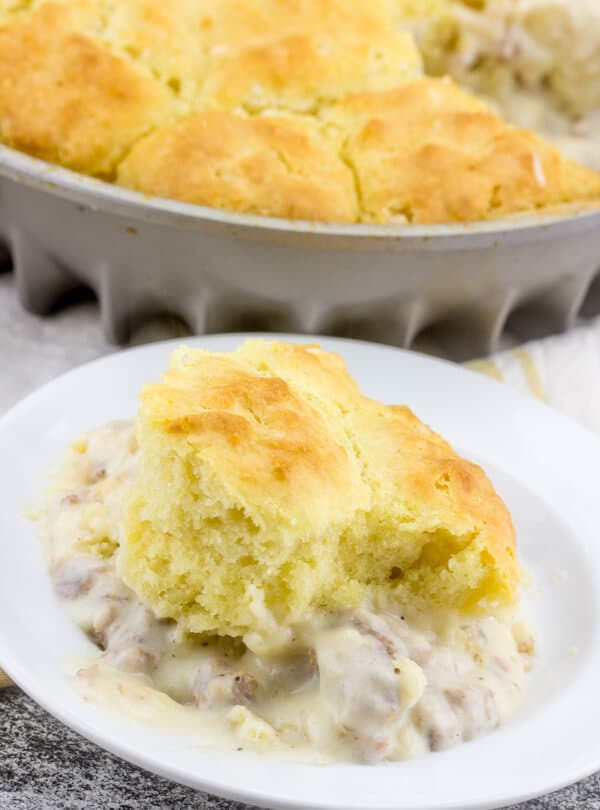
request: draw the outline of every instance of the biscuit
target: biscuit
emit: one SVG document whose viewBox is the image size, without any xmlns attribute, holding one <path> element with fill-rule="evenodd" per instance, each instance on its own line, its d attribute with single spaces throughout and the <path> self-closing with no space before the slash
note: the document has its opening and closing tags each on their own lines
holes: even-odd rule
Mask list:
<svg viewBox="0 0 600 810">
<path fill-rule="evenodd" d="M 448 81 L 425 78 L 417 38 L 433 71 L 433 52 L 451 52 L 453 25 L 450 0 L 353 0 L 178 0 L 166 4 L 156 0 L 44 0 L 29 5 L 0 0 L 0 141 L 51 162 L 152 195 L 238 212 L 323 222 L 428 224 L 479 221 L 600 198 L 600 175 L 569 160 L 532 133 L 509 126 L 477 100 Z"/>
<path fill-rule="evenodd" d="M 122 185 L 147 193 L 218 208 L 278 217 L 345 222 L 357 221 L 358 209 L 353 174 L 332 145 L 311 122 L 275 116 L 249 117 L 214 110 L 199 113 L 153 135 L 141 142 L 119 167 L 118 179 Z"/>
<path fill-rule="evenodd" d="M 355 172 L 364 220 L 384 223 L 396 219 L 419 224 L 487 220 L 600 196 L 600 174 L 563 157 L 558 150 L 531 132 L 509 126 L 477 99 L 461 89 L 450 80 L 430 78 L 404 84 L 396 90 L 350 96 L 328 111 L 327 120 L 345 134 L 343 156 Z"/>
<path fill-rule="evenodd" d="M 266 634 L 300 621 L 313 610 L 335 611 L 368 600 L 397 606 L 437 607 L 468 612 L 492 610 L 515 601 L 519 581 L 512 521 L 482 469 L 462 458 L 405 407 L 384 405 L 363 396 L 339 357 L 314 347 L 250 340 L 230 355 L 183 348 L 176 352 L 162 381 L 144 388 L 138 420 L 141 471 L 126 508 L 119 560 L 120 574 L 157 616 L 174 619 L 183 631 L 239 636 L 249 633 Z"/>
<path fill-rule="evenodd" d="M 28 15 L 21 15 L 6 25 L 0 25 L 0 139 L 9 145 L 38 157 L 88 174 L 112 178 L 116 166 L 135 142 L 148 132 L 172 119 L 171 98 L 163 86 L 133 63 L 120 58 L 95 40 L 103 26 L 98 5 L 84 0 L 75 0 L 69 4 L 45 3 Z"/>
</svg>

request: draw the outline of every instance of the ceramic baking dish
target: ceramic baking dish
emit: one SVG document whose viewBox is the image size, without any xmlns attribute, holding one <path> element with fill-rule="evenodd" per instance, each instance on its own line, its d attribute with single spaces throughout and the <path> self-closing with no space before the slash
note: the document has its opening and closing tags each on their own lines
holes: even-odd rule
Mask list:
<svg viewBox="0 0 600 810">
<path fill-rule="evenodd" d="M 428 326 L 441 322 L 458 322 L 473 344 L 473 355 L 494 347 L 510 313 L 530 305 L 542 312 L 549 331 L 570 326 L 600 266 L 600 209 L 581 206 L 550 215 L 546 213 L 476 224 L 426 227 L 315 224 L 236 214 L 143 195 L 51 165 L 0 145 L 0 241 L 11 256 L 23 306 L 40 315 L 51 311 L 71 288 L 84 284 L 98 295 L 103 326 L 110 341 L 125 342 L 131 326 L 152 314 L 169 313 L 181 316 L 195 333 L 258 328 L 363 337 L 407 346 Z"/>
</svg>

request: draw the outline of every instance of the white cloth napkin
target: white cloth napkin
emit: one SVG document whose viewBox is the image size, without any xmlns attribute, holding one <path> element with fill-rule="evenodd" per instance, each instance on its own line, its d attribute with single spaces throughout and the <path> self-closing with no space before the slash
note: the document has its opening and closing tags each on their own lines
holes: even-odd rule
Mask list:
<svg viewBox="0 0 600 810">
<path fill-rule="evenodd" d="M 593 431 L 600 433 L 600 317 L 566 334 L 530 342 L 484 359 L 468 362 L 467 366 L 534 396 L 576 420 Z"/>
</svg>

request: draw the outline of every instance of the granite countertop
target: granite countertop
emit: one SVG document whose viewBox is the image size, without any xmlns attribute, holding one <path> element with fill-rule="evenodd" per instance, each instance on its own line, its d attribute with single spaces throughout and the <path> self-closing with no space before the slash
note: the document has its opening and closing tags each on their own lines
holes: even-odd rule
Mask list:
<svg viewBox="0 0 600 810">
<path fill-rule="evenodd" d="M 196 808 L 203 810 L 242 810 L 246 806 L 193 791 L 147 773 L 105 752 L 58 722 L 15 687 L 0 690 L 0 810 L 69 810 L 77 808 L 111 810 L 160 810 Z M 52 317 L 40 319 L 23 312 L 17 303 L 12 275 L 0 274 L 0 339 L 3 361 L 0 371 L 0 414 L 36 387 L 69 368 L 115 350 L 102 339 L 95 302 L 85 297 L 72 300 L 71 305 Z M 525 810 L 600 810 L 600 773 L 579 783 L 548 796 L 520 805 Z M 134 334 L 132 343 L 140 343 L 187 334 L 182 324 L 172 319 L 160 319 Z"/>
</svg>

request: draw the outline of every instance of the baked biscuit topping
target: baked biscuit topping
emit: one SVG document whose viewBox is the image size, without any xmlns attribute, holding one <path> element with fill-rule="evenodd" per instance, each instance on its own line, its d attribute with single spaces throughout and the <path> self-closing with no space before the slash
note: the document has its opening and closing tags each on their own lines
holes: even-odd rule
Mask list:
<svg viewBox="0 0 600 810">
<path fill-rule="evenodd" d="M 97 176 L 112 178 L 117 165 L 137 140 L 157 127 L 163 126 L 172 119 L 172 101 L 167 91 L 134 62 L 123 60 L 102 45 L 99 39 L 103 26 L 100 5 L 86 0 L 76 0 L 65 4 L 50 2 L 0 27 L 0 138 L 9 145 L 50 161 Z"/>
<path fill-rule="evenodd" d="M 352 171 L 342 160 L 335 147 L 312 122 L 289 117 L 273 116 L 251 117 L 218 111 L 206 111 L 185 119 L 142 140 L 119 168 L 118 179 L 124 186 L 189 202 L 243 212 L 302 219 L 316 219 L 355 222 L 359 213 Z"/>
<path fill-rule="evenodd" d="M 0 139 L 8 145 L 53 162 L 151 194 L 234 211 L 316 221 L 437 223 L 482 220 L 579 201 L 600 199 L 600 175 L 571 162 L 529 132 L 513 128 L 451 82 L 426 78 L 413 30 L 421 42 L 429 70 L 461 72 L 434 55 L 452 52 L 458 7 L 470 18 L 481 14 L 449 1 L 415 5 L 411 0 L 292 0 L 179 0 L 166 4 L 153 0 L 45 0 L 25 4 L 0 0 Z M 526 19 L 550 49 L 556 37 L 533 12 Z M 565 85 L 564 69 L 557 72 L 556 93 Z M 586 111 L 595 97 L 585 90 Z"/>
<path fill-rule="evenodd" d="M 559 151 L 531 132 L 509 127 L 484 104 L 459 88 L 448 79 L 425 79 L 405 84 L 395 91 L 357 95 L 347 98 L 329 110 L 327 118 L 345 133 L 344 156 L 356 173 L 363 220 L 384 222 L 399 218 L 412 223 L 427 223 L 482 220 L 574 201 L 581 197 L 593 197 L 598 194 L 599 175 L 562 156 Z"/>
<path fill-rule="evenodd" d="M 264 634 L 297 621 L 315 609 L 332 610 L 367 599 L 421 606 L 440 605 L 469 612 L 513 603 L 518 585 L 513 526 L 507 511 L 482 470 L 461 457 L 406 408 L 382 405 L 362 395 L 339 358 L 314 347 L 250 340 L 231 356 L 187 349 L 177 351 L 162 381 L 144 389 L 138 425 L 141 467 L 125 517 L 119 572 L 157 616 L 173 618 L 188 631 L 238 635 L 250 632 Z"/>
</svg>

